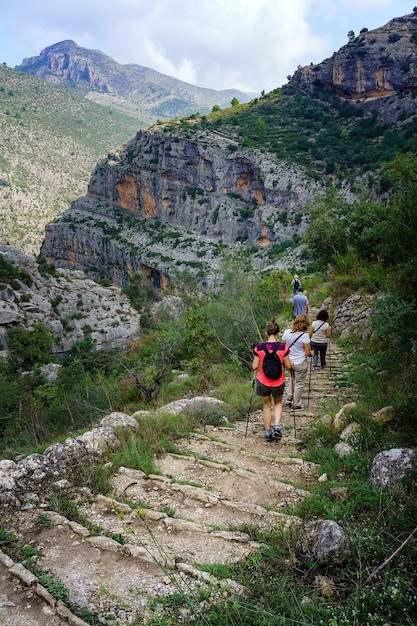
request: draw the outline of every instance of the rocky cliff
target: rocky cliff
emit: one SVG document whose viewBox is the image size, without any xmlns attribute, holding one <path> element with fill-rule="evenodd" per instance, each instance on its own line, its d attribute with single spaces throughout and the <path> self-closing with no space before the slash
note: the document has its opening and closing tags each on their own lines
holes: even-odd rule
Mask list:
<svg viewBox="0 0 417 626">
<path fill-rule="evenodd" d="M 194 116 L 180 122 L 158 123 L 146 131 L 140 131 L 133 140 L 98 164 L 91 177 L 87 195 L 75 201 L 70 209 L 46 230 L 42 253 L 49 261 L 60 267 L 82 269 L 92 275 L 103 275 L 122 286 L 131 274 L 139 272 L 159 288 L 182 271 L 192 272 L 203 288 L 216 289 L 222 281 L 219 271 L 224 251 L 243 249 L 255 269 L 281 267 L 277 252 L 303 234 L 306 226 L 303 205 L 312 201 L 323 185 L 334 184 L 334 180 L 323 175 L 314 177 L 314 165 L 321 161 L 321 173 L 329 152 L 334 162 L 343 161 L 344 175 L 352 176 L 354 164 L 349 152 L 358 148 L 357 137 L 368 133 L 360 148 L 365 151 L 374 150 L 374 168 L 390 154 L 374 146 L 382 143 L 382 133 L 395 134 L 400 126 L 417 118 L 414 96 L 417 85 L 417 14 L 409 14 L 371 32 L 364 29 L 330 59 L 297 71 L 287 88 L 225 114 L 222 118 Z M 309 172 L 295 165 L 294 144 L 304 154 L 311 155 Z M 301 120 L 300 93 L 311 97 L 310 117 Z M 333 135 L 325 135 L 323 111 L 332 109 Z M 276 104 L 284 102 L 299 109 L 300 115 L 294 118 Z M 263 124 L 269 142 L 260 140 L 252 130 Z M 375 107 L 379 125 L 376 139 L 370 131 Z M 346 99 L 355 104 L 346 113 L 343 108 Z M 302 108 L 308 109 L 309 100 L 304 97 Z M 287 161 L 280 160 L 277 155 L 289 155 Z M 414 125 L 409 124 L 409 137 L 413 132 Z M 257 144 L 263 149 L 247 148 Z M 287 134 L 276 132 L 283 127 Z M 357 122 L 365 118 L 367 125 Z"/>
<path fill-rule="evenodd" d="M 146 131 L 142 131 L 120 152 L 111 154 L 97 165 L 89 183 L 88 194 L 74 202 L 71 208 L 46 230 L 42 253 L 49 261 L 60 267 L 82 269 L 90 273 L 94 268 L 117 284 L 125 284 L 130 273 L 141 272 L 156 286 L 162 286 L 167 279 L 184 270 L 192 272 L 205 287 L 215 287 L 222 250 L 240 247 L 251 251 L 255 267 L 265 267 L 269 263 L 268 252 L 273 245 L 292 239 L 295 233 L 303 232 L 304 224 L 299 211 L 302 203 L 313 198 L 320 187 L 300 169 L 290 167 L 272 155 L 239 147 L 236 142 L 217 133 L 197 129 L 190 140 L 180 123 L 176 131 L 160 125 Z"/>
<path fill-rule="evenodd" d="M 241 102 L 247 102 L 257 94 L 247 94 L 235 89 L 228 89 L 219 91 L 195 86 L 173 78 L 146 67 L 134 64 L 122 65 L 101 52 L 80 47 L 74 41 L 66 40 L 47 47 L 37 56 L 24 59 L 16 69 L 61 86 L 81 93 L 94 102 L 114 108 L 139 119 L 148 124 L 154 122 L 158 119 L 167 120 L 176 117 L 184 117 L 196 112 L 207 113 L 216 105 L 229 108 L 232 98 L 236 98 Z"/>
<path fill-rule="evenodd" d="M 369 31 L 364 27 L 357 36 L 351 31 L 348 43 L 330 57 L 319 64 L 299 68 L 290 81 L 289 85 L 301 91 L 313 94 L 325 90 L 333 92 L 343 99 L 361 103 L 370 109 L 381 106 L 381 99 L 400 94 L 405 97 L 417 88 L 417 14 L 413 13 L 392 20 L 385 26 Z"/>
<path fill-rule="evenodd" d="M 130 305 L 128 300 L 116 286 L 104 287 L 86 278 L 83 273 L 66 270 L 58 270 L 52 274 L 41 270 L 34 257 L 25 254 L 10 246 L 0 244 L 0 358 L 7 357 L 8 349 L 7 329 L 17 326 L 30 332 L 37 323 L 42 323 L 50 329 L 54 337 L 52 352 L 57 356 L 64 355 L 72 348 L 74 342 L 88 335 L 94 340 L 97 349 L 123 347 L 137 338 L 140 332 L 140 316 Z"/>
</svg>

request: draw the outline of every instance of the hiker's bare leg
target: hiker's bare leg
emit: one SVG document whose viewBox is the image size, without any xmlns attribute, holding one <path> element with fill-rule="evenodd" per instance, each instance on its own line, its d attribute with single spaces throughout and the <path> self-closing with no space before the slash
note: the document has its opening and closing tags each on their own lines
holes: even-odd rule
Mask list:
<svg viewBox="0 0 417 626">
<path fill-rule="evenodd" d="M 270 430 L 271 428 L 271 400 L 270 396 L 262 396 L 263 406 L 263 415 L 265 430 Z"/>
<path fill-rule="evenodd" d="M 282 396 L 278 396 L 280 397 L 274 398 L 274 406 L 273 410 L 274 414 L 274 424 L 275 426 L 280 425 L 282 416 Z"/>
</svg>

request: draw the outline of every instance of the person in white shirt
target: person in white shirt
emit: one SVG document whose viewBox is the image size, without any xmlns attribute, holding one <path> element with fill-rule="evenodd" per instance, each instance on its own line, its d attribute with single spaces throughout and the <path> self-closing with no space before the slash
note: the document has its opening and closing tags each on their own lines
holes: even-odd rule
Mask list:
<svg viewBox="0 0 417 626">
<path fill-rule="evenodd" d="M 291 406 L 296 410 L 301 410 L 305 407 L 301 402 L 301 396 L 305 381 L 308 369 L 307 357 L 314 356 L 310 346 L 310 337 L 308 331 L 310 324 L 307 314 L 300 314 L 293 321 L 292 328 L 285 330 L 282 336 L 282 340 L 286 343 L 290 351 L 291 371 L 291 383 L 288 387 L 286 403 Z"/>
<path fill-rule="evenodd" d="M 314 351 L 313 364 L 313 371 L 315 372 L 319 371 L 318 362 L 318 358 L 320 354 L 320 363 L 321 369 L 326 368 L 326 354 L 329 341 L 332 331 L 331 327 L 328 322 L 329 316 L 327 310 L 321 309 L 317 315 L 316 320 L 312 322 L 309 332 L 311 343 L 311 347 Z"/>
</svg>

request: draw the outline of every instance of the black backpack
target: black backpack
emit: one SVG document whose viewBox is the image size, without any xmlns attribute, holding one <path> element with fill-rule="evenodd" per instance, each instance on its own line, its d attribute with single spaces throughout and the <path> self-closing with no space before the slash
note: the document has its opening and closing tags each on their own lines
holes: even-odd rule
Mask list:
<svg viewBox="0 0 417 626">
<path fill-rule="evenodd" d="M 265 342 L 258 347 L 265 351 L 265 356 L 263 360 L 262 368 L 265 375 L 268 379 L 273 380 L 279 379 L 282 376 L 283 370 L 281 359 L 279 357 L 276 352 L 278 350 L 279 344 L 277 344 L 270 353 L 267 348 Z"/>
<path fill-rule="evenodd" d="M 300 284 L 299 280 L 295 279 L 294 282 L 294 289 L 297 290 L 299 289 L 300 285 Z"/>
</svg>

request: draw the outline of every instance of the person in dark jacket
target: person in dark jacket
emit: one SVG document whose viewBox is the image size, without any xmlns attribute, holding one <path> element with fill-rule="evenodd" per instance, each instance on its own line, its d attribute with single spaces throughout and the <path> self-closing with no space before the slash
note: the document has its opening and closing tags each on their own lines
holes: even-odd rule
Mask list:
<svg viewBox="0 0 417 626">
<path fill-rule="evenodd" d="M 292 281 L 291 280 L 291 285 L 293 289 L 293 295 L 295 295 L 297 294 L 299 289 L 301 286 L 301 284 L 298 275 L 294 275 L 294 277 Z"/>
</svg>

